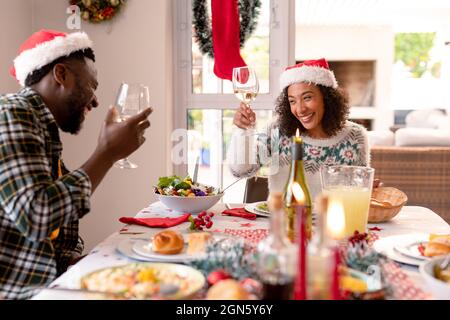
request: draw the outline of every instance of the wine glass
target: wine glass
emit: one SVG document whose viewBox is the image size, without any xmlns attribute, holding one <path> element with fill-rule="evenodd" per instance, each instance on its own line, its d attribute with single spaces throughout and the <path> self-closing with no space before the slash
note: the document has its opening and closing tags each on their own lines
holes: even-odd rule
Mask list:
<svg viewBox="0 0 450 320">
<path fill-rule="evenodd" d="M 259 91 L 259 82 L 254 68 L 246 66 L 242 67 L 234 68 L 232 75 L 233 90 L 236 97 L 250 108 L 250 103 L 254 101 Z M 245 132 L 243 135 L 245 138 L 244 145 L 244 156 L 247 163 L 247 159 L 251 163 L 256 163 L 257 143 L 257 136 L 254 123 Z"/>
<path fill-rule="evenodd" d="M 122 83 L 119 88 L 116 103 L 119 113 L 119 122 L 125 121 L 129 118 L 137 114 L 141 111 L 149 107 L 149 91 L 148 87 L 141 84 L 136 84 Z M 131 162 L 127 157 L 116 162 L 113 166 L 123 169 L 133 169 L 139 167 L 135 163 Z"/>
<path fill-rule="evenodd" d="M 232 80 L 233 86 L 235 96 L 242 102 L 250 107 L 250 103 L 255 100 L 257 95 L 259 91 L 259 84 L 257 76 L 255 71 L 252 67 L 245 66 L 245 67 L 233 68 Z"/>
</svg>

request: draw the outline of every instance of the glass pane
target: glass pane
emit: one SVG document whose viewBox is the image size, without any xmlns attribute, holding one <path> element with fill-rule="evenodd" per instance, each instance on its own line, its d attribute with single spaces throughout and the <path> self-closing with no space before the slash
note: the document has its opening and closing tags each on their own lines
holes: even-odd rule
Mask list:
<svg viewBox="0 0 450 320">
<path fill-rule="evenodd" d="M 269 58 L 270 6 L 270 0 L 261 0 L 261 4 L 257 27 L 250 38 L 246 42 L 244 48 L 241 49 L 241 55 L 248 65 L 254 67 L 257 71 L 258 76 L 260 83 L 260 93 L 269 93 Z M 213 71 L 214 65 L 214 60 L 205 55 L 203 56 L 194 37 L 192 39 L 192 82 L 193 86 L 192 91 L 195 94 L 202 94 L 233 93 L 232 85 L 230 81 L 224 81 L 216 77 Z M 209 15 L 211 18 L 210 5 L 210 0 L 208 2 Z"/>
<path fill-rule="evenodd" d="M 436 32 L 425 32 L 423 33 L 397 33 L 395 36 L 395 62 L 393 70 L 392 93 L 392 105 L 397 109 L 409 109 L 442 108 L 446 103 L 446 95 L 448 84 L 442 77 L 442 67 L 446 58 L 447 50 L 445 44 L 446 38 L 444 34 Z"/>
<path fill-rule="evenodd" d="M 215 186 L 226 187 L 233 183 L 237 179 L 231 174 L 226 161 L 226 155 L 231 138 L 233 127 L 232 123 L 235 109 L 219 110 L 213 110 L 192 109 L 188 111 L 188 172 L 192 177 L 194 170 L 195 162 L 198 155 L 200 158 L 200 164 L 198 172 L 198 182 Z M 223 201 L 231 203 L 241 203 L 243 200 L 245 185 L 245 179 L 234 185 L 226 191 Z M 272 110 L 257 110 L 257 128 L 258 132 L 265 132 L 266 127 L 272 118 Z M 259 174 L 264 174 L 263 168 Z"/>
<path fill-rule="evenodd" d="M 204 110 L 196 109 L 188 111 L 188 171 L 191 176 L 193 175 L 196 159 L 200 157 L 199 167 L 197 180 L 198 182 L 218 187 L 220 186 L 221 172 L 221 140 L 222 133 L 221 126 L 221 110 Z"/>
</svg>

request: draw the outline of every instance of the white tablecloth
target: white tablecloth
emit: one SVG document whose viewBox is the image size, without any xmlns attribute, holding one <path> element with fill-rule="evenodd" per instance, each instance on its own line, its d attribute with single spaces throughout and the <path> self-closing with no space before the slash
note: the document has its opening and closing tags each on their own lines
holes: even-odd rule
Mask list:
<svg viewBox="0 0 450 320">
<path fill-rule="evenodd" d="M 136 261 L 120 254 L 116 249 L 118 244 L 128 238 L 138 238 L 144 236 L 139 234 L 133 235 L 116 232 L 110 236 L 94 248 L 88 255 L 53 282 L 51 286 L 57 285 L 61 287 L 76 287 L 79 283 L 81 277 L 88 273 L 102 268 L 121 265 Z M 420 232 L 427 233 L 450 233 L 450 226 L 440 217 L 432 211 L 426 208 L 420 207 L 406 206 L 391 222 L 376 224 L 369 224 L 369 227 L 379 226 L 382 230 L 378 233 L 380 237 Z M 220 214 L 225 208 L 224 204 L 218 204 L 208 211 L 215 212 L 214 223 L 211 231 L 222 231 L 226 229 L 269 229 L 269 219 L 260 217 L 253 221 L 235 217 L 223 216 Z M 90 299 L 89 295 L 78 293 L 43 290 L 32 299 Z M 179 213 L 172 212 L 159 202 L 157 202 L 137 214 L 136 217 L 153 217 L 158 216 L 162 217 L 179 216 Z M 152 229 L 145 227 L 134 225 L 129 225 L 126 232 L 143 233 L 156 233 L 162 229 Z M 405 270 L 420 287 L 424 286 L 416 268 L 408 267 L 404 266 Z M 188 228 L 188 224 L 184 223 L 175 227 L 176 230 L 183 231 Z M 235 207 L 240 205 L 232 205 Z"/>
</svg>

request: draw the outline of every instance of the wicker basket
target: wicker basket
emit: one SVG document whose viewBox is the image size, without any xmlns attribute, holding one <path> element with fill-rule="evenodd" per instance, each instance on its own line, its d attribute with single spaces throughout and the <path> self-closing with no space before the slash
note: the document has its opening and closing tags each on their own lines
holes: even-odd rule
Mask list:
<svg viewBox="0 0 450 320">
<path fill-rule="evenodd" d="M 368 223 L 376 223 L 388 221 L 395 217 L 399 213 L 401 209 L 406 203 L 408 199 L 405 193 L 398 189 L 391 187 L 379 187 L 373 189 L 371 202 L 369 212 Z"/>
</svg>

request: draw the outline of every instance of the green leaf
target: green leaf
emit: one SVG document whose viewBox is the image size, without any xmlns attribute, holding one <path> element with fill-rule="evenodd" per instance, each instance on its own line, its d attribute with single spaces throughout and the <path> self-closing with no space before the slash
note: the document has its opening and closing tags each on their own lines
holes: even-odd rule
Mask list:
<svg viewBox="0 0 450 320">
<path fill-rule="evenodd" d="M 187 183 L 183 181 L 183 182 L 178 183 L 175 187 L 175 189 L 180 190 L 178 189 L 189 190 L 191 188 L 190 184 Z"/>
<path fill-rule="evenodd" d="M 170 187 L 168 186 L 173 185 L 174 187 L 174 181 L 176 180 L 180 181 L 181 179 L 180 177 L 176 176 L 169 176 L 167 177 L 161 177 L 159 178 L 158 187 L 163 188 Z"/>
</svg>

